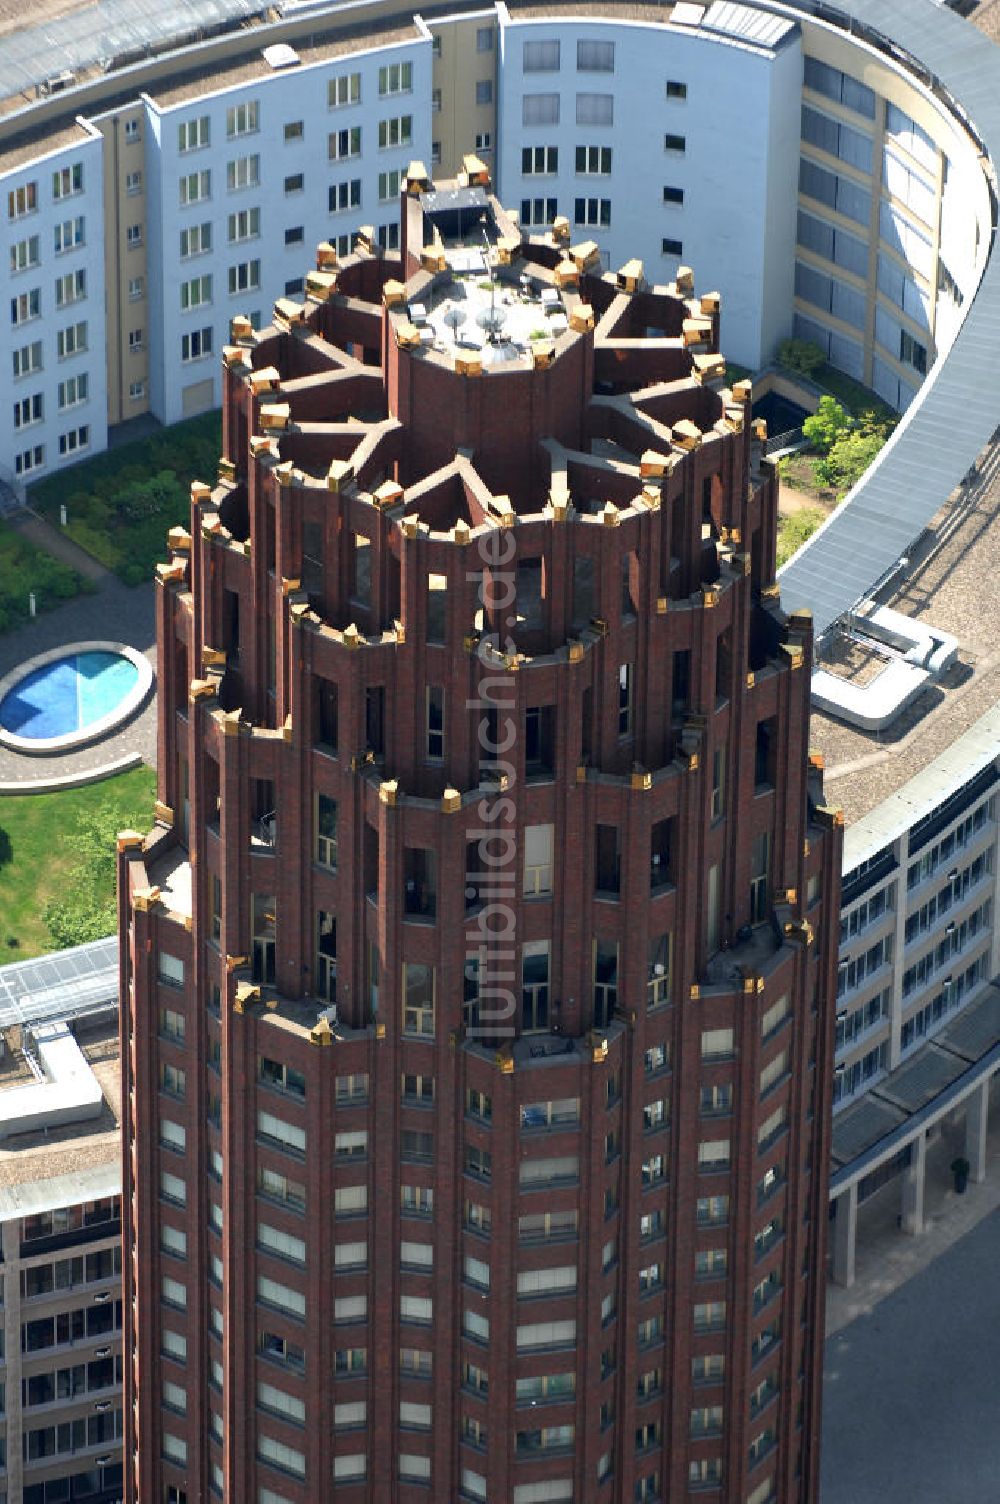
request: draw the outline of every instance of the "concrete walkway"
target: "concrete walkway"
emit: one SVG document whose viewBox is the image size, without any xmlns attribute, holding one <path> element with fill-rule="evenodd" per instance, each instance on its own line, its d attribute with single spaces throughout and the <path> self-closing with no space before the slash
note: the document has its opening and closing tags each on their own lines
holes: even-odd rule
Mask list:
<svg viewBox="0 0 1000 1504">
<path fill-rule="evenodd" d="M 915 1238 L 901 1231 L 896 1222 L 900 1209 L 901 1181 L 897 1178 L 885 1186 L 859 1208 L 855 1283 L 848 1290 L 828 1282 L 826 1307 L 827 1337 L 831 1337 L 860 1317 L 869 1315 L 878 1305 L 942 1255 L 993 1212 L 1000 1209 L 1000 1077 L 995 1077 L 991 1088 L 986 1178 L 981 1184 L 970 1183 L 964 1195 L 956 1195 L 949 1167 L 953 1159 L 964 1153 L 964 1127 L 944 1127 L 927 1146 L 924 1204 L 925 1230 Z M 1000 1501 L 1000 1475 L 995 1498 Z"/>
</svg>

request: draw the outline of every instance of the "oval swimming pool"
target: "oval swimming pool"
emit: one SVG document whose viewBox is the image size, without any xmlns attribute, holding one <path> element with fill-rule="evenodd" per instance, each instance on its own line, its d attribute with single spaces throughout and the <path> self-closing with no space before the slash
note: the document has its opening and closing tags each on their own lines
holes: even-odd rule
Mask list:
<svg viewBox="0 0 1000 1504">
<path fill-rule="evenodd" d="M 0 739 L 24 751 L 55 752 L 94 738 L 119 723 L 139 706 L 151 683 L 151 670 L 142 655 L 121 644 L 84 644 L 73 650 L 56 652 L 25 666 L 25 670 L 0 685 Z"/>
</svg>

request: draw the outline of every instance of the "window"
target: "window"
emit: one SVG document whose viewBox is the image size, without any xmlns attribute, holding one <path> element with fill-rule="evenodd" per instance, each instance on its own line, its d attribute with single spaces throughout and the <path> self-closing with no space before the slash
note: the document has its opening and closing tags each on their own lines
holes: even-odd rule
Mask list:
<svg viewBox="0 0 1000 1504">
<path fill-rule="evenodd" d="M 133 401 L 138 401 L 145 397 L 145 381 L 138 381 L 129 383 L 129 399 Z"/>
<path fill-rule="evenodd" d="M 285 245 L 299 244 L 304 241 L 304 226 L 288 227 L 284 233 L 284 241 Z M 301 284 L 299 289 L 301 291 Z"/>
<path fill-rule="evenodd" d="M 467 1115 L 487 1124 L 492 1121 L 492 1099 L 490 1095 L 475 1088 L 467 1088 L 465 1099 L 465 1108 Z"/>
<path fill-rule="evenodd" d="M 239 136 L 254 133 L 259 129 L 259 107 L 257 101 L 247 101 L 227 109 L 227 138 L 232 139 Z"/>
<path fill-rule="evenodd" d="M 80 162 L 54 171 L 52 179 L 52 199 L 57 200 L 80 193 L 83 189 L 83 166 Z"/>
<path fill-rule="evenodd" d="M 232 192 L 258 186 L 260 179 L 260 156 L 256 153 L 228 161 L 227 166 L 227 191 Z"/>
<path fill-rule="evenodd" d="M 667 80 L 666 85 L 666 99 L 681 101 L 686 100 L 687 94 L 687 87 L 686 83 L 674 80 Z"/>
<path fill-rule="evenodd" d="M 521 200 L 520 222 L 524 226 L 529 228 L 533 226 L 546 226 L 552 223 L 557 216 L 558 210 L 556 197 L 540 198 L 526 198 Z"/>
<path fill-rule="evenodd" d="M 644 1055 L 644 1068 L 646 1077 L 653 1076 L 668 1067 L 669 1061 L 667 1046 L 661 1042 L 647 1048 Z"/>
<path fill-rule="evenodd" d="M 86 295 L 86 271 L 82 268 L 75 271 L 66 273 L 55 280 L 55 301 L 58 309 L 83 299 Z"/>
<path fill-rule="evenodd" d="M 611 200 L 604 198 L 582 198 L 575 198 L 574 221 L 576 225 L 581 226 L 607 228 L 611 226 Z"/>
<path fill-rule="evenodd" d="M 234 243 L 258 237 L 260 233 L 260 208 L 252 208 L 229 214 L 227 221 L 227 238 L 229 243 Z"/>
<path fill-rule="evenodd" d="M 125 183 L 126 192 L 127 196 L 135 196 L 141 193 L 142 189 L 142 172 L 137 170 L 126 174 Z"/>
<path fill-rule="evenodd" d="M 683 204 L 684 200 L 684 190 L 674 186 L 664 186 L 662 195 L 664 204 Z"/>
<path fill-rule="evenodd" d="M 683 254 L 683 242 L 677 239 L 663 237 L 661 244 L 661 250 L 663 255 L 678 257 Z"/>
<path fill-rule="evenodd" d="M 927 367 L 927 347 L 905 330 L 900 330 L 900 337 L 899 358 L 902 363 L 908 364 L 922 375 L 926 375 Z"/>
<path fill-rule="evenodd" d="M 444 688 L 435 686 L 426 686 L 426 758 L 431 761 L 440 761 L 444 755 Z"/>
<path fill-rule="evenodd" d="M 45 464 L 45 450 L 43 445 L 37 445 L 24 451 L 19 451 L 15 456 L 15 475 L 19 476 L 28 474 Z"/>
<path fill-rule="evenodd" d="M 574 1155 L 522 1160 L 519 1166 L 519 1182 L 522 1189 L 529 1190 L 547 1187 L 558 1184 L 573 1184 L 579 1179 L 579 1156 Z"/>
<path fill-rule="evenodd" d="M 15 379 L 31 374 L 42 369 L 43 365 L 43 346 L 41 341 L 36 341 L 12 351 L 13 375 Z"/>
<path fill-rule="evenodd" d="M 477 132 L 475 138 L 475 149 L 477 153 L 488 154 L 492 151 L 492 136 L 490 132 Z"/>
<path fill-rule="evenodd" d="M 141 224 L 134 224 L 128 226 L 126 230 L 126 245 L 127 249 L 134 249 L 140 247 L 143 241 L 143 230 Z"/>
<path fill-rule="evenodd" d="M 572 1346 L 576 1339 L 576 1320 L 564 1320 L 533 1323 L 518 1325 L 516 1329 L 516 1345 L 518 1351 L 527 1351 L 538 1348 L 566 1346 Z"/>
<path fill-rule="evenodd" d="M 633 665 L 626 663 L 619 666 L 618 677 L 618 735 L 622 737 L 631 735 L 633 731 L 633 700 L 634 678 Z"/>
<path fill-rule="evenodd" d="M 10 248 L 10 270 L 12 274 L 33 268 L 39 264 L 40 258 L 40 237 L 36 234 L 12 244 Z"/>
<path fill-rule="evenodd" d="M 553 885 L 554 827 L 550 824 L 525 826 L 524 841 L 523 891 L 525 896 L 539 896 L 551 893 Z"/>
<path fill-rule="evenodd" d="M 558 173 L 558 148 L 554 146 L 537 146 L 522 148 L 521 159 L 521 170 L 523 175 L 552 175 Z"/>
<path fill-rule="evenodd" d="M 378 177 L 378 197 L 380 202 L 388 202 L 396 199 L 399 195 L 401 181 L 405 175 L 402 170 L 397 169 L 387 172 L 380 173 Z"/>
<path fill-rule="evenodd" d="M 38 208 L 37 189 L 37 182 L 31 182 L 8 192 L 7 203 L 8 218 L 14 220 L 34 211 Z"/>
<path fill-rule="evenodd" d="M 666 133 L 664 137 L 664 151 L 680 154 L 684 154 L 686 150 L 686 138 L 682 135 L 670 133 Z"/>
<path fill-rule="evenodd" d="M 185 259 L 210 252 L 212 248 L 212 227 L 210 221 L 202 224 L 189 227 L 180 232 L 180 259 Z"/>
<path fill-rule="evenodd" d="M 141 327 L 129 331 L 128 336 L 128 345 L 129 353 L 134 354 L 141 351 L 144 345 L 144 333 Z"/>
<path fill-rule="evenodd" d="M 304 1240 L 264 1223 L 258 1223 L 257 1242 L 260 1248 L 301 1265 L 306 1263 L 306 1245 Z"/>
<path fill-rule="evenodd" d="M 260 287 L 260 262 L 258 258 L 231 266 L 228 272 L 228 289 L 230 295 L 250 291 L 257 291 Z"/>
<path fill-rule="evenodd" d="M 523 42 L 522 61 L 522 72 L 551 71 L 558 71 L 560 67 L 560 42 L 556 40 L 527 40 Z"/>
<path fill-rule="evenodd" d="M 701 1056 L 704 1061 L 731 1058 L 734 1052 L 734 1031 L 730 1028 L 702 1030 L 701 1039 Z"/>
<path fill-rule="evenodd" d="M 286 122 L 283 127 L 283 139 L 286 144 L 304 139 L 304 123 L 301 119 L 296 121 Z"/>
<path fill-rule="evenodd" d="M 522 1026 L 525 1032 L 544 1031 L 548 1029 L 549 981 L 549 958 L 550 946 L 548 940 L 527 943 L 522 946 Z"/>
<path fill-rule="evenodd" d="M 258 1059 L 258 1079 L 261 1083 L 303 1100 L 306 1094 L 306 1084 L 304 1075 L 296 1069 L 284 1063 L 261 1055 Z"/>
<path fill-rule="evenodd" d="M 560 95 L 556 93 L 536 93 L 522 95 L 522 125 L 529 127 L 558 125 L 560 117 Z M 558 43 L 554 44 L 558 49 Z"/>
<path fill-rule="evenodd" d="M 361 72 L 338 75 L 328 81 L 328 105 L 331 109 L 359 103 L 361 98 Z"/>
<path fill-rule="evenodd" d="M 412 62 L 402 62 L 380 67 L 378 75 L 378 91 L 380 97 L 412 92 Z"/>
<path fill-rule="evenodd" d="M 78 216 L 54 225 L 54 253 L 58 255 L 84 244 L 85 240 L 85 221 L 83 216 Z"/>
<path fill-rule="evenodd" d="M 592 145 L 594 146 L 577 146 L 575 153 L 575 169 L 577 174 L 584 175 L 610 175 L 612 170 L 612 147 Z"/>
<path fill-rule="evenodd" d="M 43 420 L 43 398 L 41 392 L 18 400 L 14 405 L 14 426 L 15 430 L 27 427 Z"/>
<path fill-rule="evenodd" d="M 715 1171 L 728 1169 L 730 1162 L 730 1139 L 702 1141 L 698 1143 L 698 1161 L 700 1169 L 706 1171 Z"/>
<path fill-rule="evenodd" d="M 378 143 L 379 149 L 387 149 L 410 146 L 412 142 L 412 116 L 407 115 L 379 121 L 378 129 Z"/>
<path fill-rule="evenodd" d="M 576 95 L 576 125 L 581 126 L 602 126 L 609 127 L 613 125 L 613 95 L 581 93 Z"/>
<path fill-rule="evenodd" d="M 185 311 L 212 303 L 212 274 L 204 274 L 181 283 L 180 292 L 181 310 Z"/>
<path fill-rule="evenodd" d="M 764 1066 L 760 1074 L 760 1096 L 764 1096 L 788 1074 L 788 1054 L 787 1050 L 782 1050 L 769 1062 Z"/>
<path fill-rule="evenodd" d="M 475 84 L 475 99 L 476 105 L 481 107 L 491 105 L 493 101 L 493 85 L 492 80 L 477 80 Z"/>
<path fill-rule="evenodd" d="M 41 307 L 39 289 L 34 289 L 29 292 L 21 293 L 10 300 L 11 322 L 15 327 L 40 316 Z"/>
<path fill-rule="evenodd" d="M 268 1111 L 257 1110 L 257 1132 L 259 1137 L 272 1143 L 281 1149 L 297 1155 L 304 1155 L 306 1150 L 306 1133 L 304 1129 L 277 1117 Z"/>
<path fill-rule="evenodd" d="M 712 1302 L 696 1303 L 693 1310 L 694 1327 L 696 1331 L 717 1331 L 725 1329 L 726 1315 L 726 1301 L 721 1301 Z"/>
<path fill-rule="evenodd" d="M 696 1219 L 699 1226 L 719 1226 L 724 1225 L 728 1222 L 729 1200 L 728 1195 L 718 1195 L 699 1198 L 696 1203 Z"/>
<path fill-rule="evenodd" d="M 427 1036 L 434 1036 L 434 1003 L 435 969 L 427 965 L 403 962 L 403 1033 Z"/>
<path fill-rule="evenodd" d="M 698 1278 L 723 1277 L 727 1271 L 728 1257 L 726 1249 L 710 1249 L 706 1250 L 696 1250 L 695 1257 L 695 1273 Z"/>
<path fill-rule="evenodd" d="M 210 198 L 211 184 L 211 172 L 209 168 L 180 177 L 179 186 L 179 199 L 181 208 Z"/>
<path fill-rule="evenodd" d="M 206 147 L 210 144 L 210 119 L 207 114 L 178 124 L 178 152 L 182 154 L 191 151 Z"/>
<path fill-rule="evenodd" d="M 328 192 L 328 207 L 330 212 L 340 212 L 352 208 L 360 207 L 362 200 L 362 179 L 352 179 L 330 185 Z"/>
<path fill-rule="evenodd" d="M 188 362 L 212 355 L 213 339 L 213 332 L 211 326 L 182 335 L 182 362 Z"/>
<path fill-rule="evenodd" d="M 789 995 L 784 994 L 764 1012 L 761 1018 L 761 1037 L 765 1040 L 775 1032 L 791 1014 Z"/>
</svg>

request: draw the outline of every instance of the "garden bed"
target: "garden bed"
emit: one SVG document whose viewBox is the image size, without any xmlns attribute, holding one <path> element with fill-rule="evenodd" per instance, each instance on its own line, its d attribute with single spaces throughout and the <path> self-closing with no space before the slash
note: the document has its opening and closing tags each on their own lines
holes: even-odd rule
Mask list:
<svg viewBox="0 0 1000 1504">
<path fill-rule="evenodd" d="M 0 632 L 16 627 L 30 619 L 30 594 L 34 591 L 37 612 L 52 609 L 83 592 L 92 590 L 93 586 L 74 569 L 40 550 L 4 523 L 0 522 Z"/>
<path fill-rule="evenodd" d="M 129 586 L 150 579 L 157 561 L 166 555 L 166 533 L 171 527 L 190 523 L 190 484 L 195 478 L 213 482 L 221 449 L 221 415 L 216 411 L 163 429 L 144 439 L 107 452 L 31 487 L 28 503 L 54 526 L 60 527 L 60 507 L 65 504 L 68 516 L 65 533 Z"/>
</svg>

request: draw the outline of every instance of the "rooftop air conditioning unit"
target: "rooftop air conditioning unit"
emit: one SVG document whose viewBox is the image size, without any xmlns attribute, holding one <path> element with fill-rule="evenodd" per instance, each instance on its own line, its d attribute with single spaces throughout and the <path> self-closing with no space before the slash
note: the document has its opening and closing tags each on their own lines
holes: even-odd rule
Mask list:
<svg viewBox="0 0 1000 1504">
<path fill-rule="evenodd" d="M 331 1026 L 337 1024 L 338 1020 L 338 1009 L 336 1004 L 330 1004 L 320 1012 L 319 1017 L 327 1022 Z"/>
<path fill-rule="evenodd" d="M 66 69 L 58 73 L 50 76 L 37 85 L 37 93 L 43 97 L 59 92 L 75 84 L 75 75 L 72 70 Z"/>
</svg>

